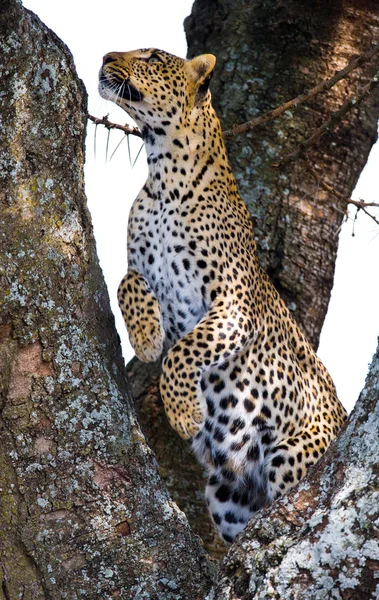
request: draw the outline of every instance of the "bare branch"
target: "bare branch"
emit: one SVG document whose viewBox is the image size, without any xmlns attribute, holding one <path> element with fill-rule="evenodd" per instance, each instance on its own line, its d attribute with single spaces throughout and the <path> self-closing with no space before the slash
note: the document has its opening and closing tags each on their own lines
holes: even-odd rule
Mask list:
<svg viewBox="0 0 379 600">
<path fill-rule="evenodd" d="M 308 167 L 311 174 L 316 180 L 319 185 L 324 189 L 335 196 L 335 197 L 344 202 L 348 205 L 350 204 L 356 206 L 358 211 L 361 210 L 368 216 L 379 226 L 379 221 L 377 217 L 373 215 L 369 212 L 368 208 L 379 208 L 379 203 L 371 202 L 365 202 L 362 200 L 354 200 L 351 198 L 342 194 L 336 190 L 319 176 L 308 160 Z M 335 207 L 338 211 L 337 207 Z"/>
<path fill-rule="evenodd" d="M 379 52 L 379 45 L 374 45 L 370 51 L 360 55 L 354 59 L 343 69 L 337 72 L 329 79 L 322 82 L 310 90 L 287 102 L 243 124 L 238 125 L 234 125 L 231 129 L 224 132 L 224 137 L 228 138 L 247 131 L 251 130 L 259 125 L 263 124 L 270 120 L 277 118 L 291 108 L 295 108 L 307 101 L 321 92 L 330 89 L 339 81 L 347 76 L 350 72 L 371 59 L 375 54 Z"/>
<path fill-rule="evenodd" d="M 142 134 L 140 130 L 136 127 L 131 127 L 127 125 L 123 126 L 109 121 L 108 115 L 101 118 L 97 118 L 89 114 L 88 113 L 87 118 L 97 125 L 101 124 L 105 126 L 108 130 L 115 129 L 123 131 L 127 135 L 133 135 L 142 138 Z"/>
<path fill-rule="evenodd" d="M 292 162 L 298 158 L 305 155 L 309 147 L 319 141 L 322 136 L 323 135 L 334 127 L 345 115 L 350 109 L 359 105 L 371 92 L 379 83 L 379 70 L 365 87 L 364 86 L 358 94 L 349 98 L 339 109 L 331 114 L 330 118 L 314 131 L 310 138 L 309 138 L 303 142 L 301 142 L 297 150 L 283 157 L 279 162 L 272 165 L 273 167 L 278 168 Z"/>
</svg>

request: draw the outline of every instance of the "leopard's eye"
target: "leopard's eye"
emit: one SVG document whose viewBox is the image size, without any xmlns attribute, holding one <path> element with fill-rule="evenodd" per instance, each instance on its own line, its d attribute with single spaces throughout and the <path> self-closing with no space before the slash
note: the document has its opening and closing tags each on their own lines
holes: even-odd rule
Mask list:
<svg viewBox="0 0 379 600">
<path fill-rule="evenodd" d="M 147 63 L 157 63 L 159 62 L 164 63 L 164 61 L 158 53 L 154 52 L 149 56 L 151 57 L 140 57 L 140 60 Z"/>
<path fill-rule="evenodd" d="M 149 63 L 156 62 L 161 62 L 161 60 L 158 55 L 154 54 L 152 54 L 150 58 L 148 60 Z"/>
</svg>

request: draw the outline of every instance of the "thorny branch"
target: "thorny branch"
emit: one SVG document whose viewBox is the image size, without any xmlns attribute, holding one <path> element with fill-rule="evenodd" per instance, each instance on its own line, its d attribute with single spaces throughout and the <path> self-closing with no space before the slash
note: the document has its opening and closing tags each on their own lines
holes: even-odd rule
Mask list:
<svg viewBox="0 0 379 600">
<path fill-rule="evenodd" d="M 123 126 L 109 121 L 108 115 L 101 118 L 97 118 L 89 114 L 87 116 L 89 120 L 90 120 L 97 125 L 103 125 L 109 130 L 113 129 L 117 129 L 123 131 L 127 135 L 134 135 L 138 137 L 142 138 L 142 134 L 138 128 L 139 127 L 131 127 L 127 125 Z"/>
<path fill-rule="evenodd" d="M 358 56 L 354 59 L 343 69 L 337 72 L 330 78 L 322 82 L 310 90 L 287 102 L 241 125 L 234 125 L 231 130 L 224 131 L 224 137 L 227 138 L 250 130 L 280 116 L 288 110 L 299 106 L 318 94 L 333 87 L 339 81 L 347 76 L 350 72 L 371 59 L 375 54 L 379 53 L 379 45 L 374 45 L 371 50 Z M 99 119 L 88 114 L 88 118 L 97 125 L 102 124 L 109 129 L 118 129 L 129 135 L 143 136 L 137 127 L 131 128 L 127 126 L 123 126 L 113 123 L 108 120 L 108 116 Z"/>
</svg>

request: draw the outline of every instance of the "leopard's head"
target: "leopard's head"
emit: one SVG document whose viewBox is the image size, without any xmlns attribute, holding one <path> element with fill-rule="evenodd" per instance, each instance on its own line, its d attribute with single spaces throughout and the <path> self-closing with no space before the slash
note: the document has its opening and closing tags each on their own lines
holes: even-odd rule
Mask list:
<svg viewBox="0 0 379 600">
<path fill-rule="evenodd" d="M 216 60 L 213 55 L 207 54 L 196 57 L 190 60 L 186 60 L 157 49 L 142 49 L 129 52 L 112 52 L 105 55 L 99 75 L 99 92 L 101 96 L 114 102 L 125 110 L 137 123 L 142 129 L 147 126 L 151 128 L 163 128 L 172 127 L 178 130 L 186 121 L 190 120 L 192 112 L 198 110 L 201 105 L 210 101 L 209 84 Z"/>
</svg>

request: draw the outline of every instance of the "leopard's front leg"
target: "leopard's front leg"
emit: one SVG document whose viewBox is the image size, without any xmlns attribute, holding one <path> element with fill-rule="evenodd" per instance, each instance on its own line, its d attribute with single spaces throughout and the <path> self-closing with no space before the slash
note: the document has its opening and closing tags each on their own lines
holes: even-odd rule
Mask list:
<svg viewBox="0 0 379 600">
<path fill-rule="evenodd" d="M 130 342 L 138 358 L 144 362 L 153 362 L 157 360 L 162 353 L 165 334 L 164 331 L 161 310 L 159 304 L 146 279 L 138 272 L 130 269 L 121 282 L 118 289 L 118 301 L 128 331 Z"/>
<path fill-rule="evenodd" d="M 167 416 L 172 427 L 185 439 L 191 438 L 199 432 L 205 417 L 206 403 L 200 387 L 202 373 L 211 368 L 221 365 L 244 349 L 251 340 L 257 328 L 256 320 L 244 314 L 236 305 L 226 306 L 221 302 L 205 315 L 196 327 L 177 342 L 171 349 L 163 362 L 163 369 L 160 385 L 161 394 Z"/>
</svg>

